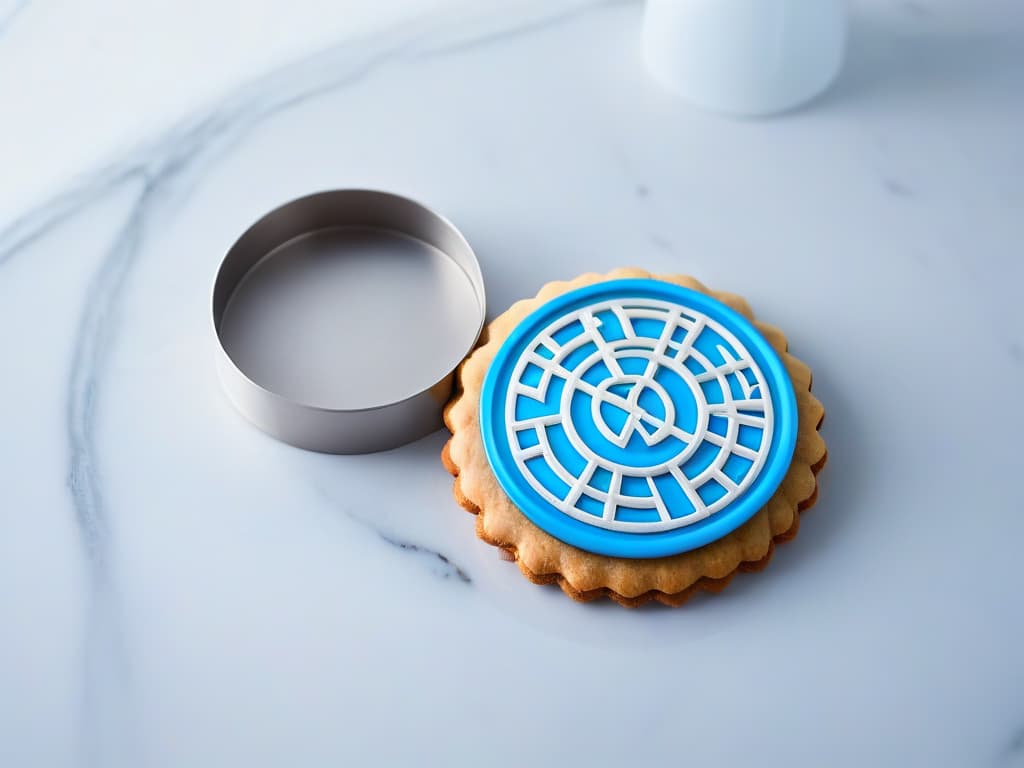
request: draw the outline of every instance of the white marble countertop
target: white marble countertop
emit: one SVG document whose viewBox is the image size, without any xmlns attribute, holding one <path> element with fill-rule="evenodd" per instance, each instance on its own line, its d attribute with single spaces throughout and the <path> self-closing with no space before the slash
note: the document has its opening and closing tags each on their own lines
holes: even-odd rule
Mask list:
<svg viewBox="0 0 1024 768">
<path fill-rule="evenodd" d="M 85 3 L 0 1 L 0 462 L 0 766 L 555 765 L 1024 765 L 1024 509 L 1014 483 L 1024 471 L 1017 436 L 1024 428 L 1016 383 L 1024 374 L 1024 14 L 1014 1 L 916 0 L 856 3 L 850 61 L 837 87 L 810 107 L 777 119 L 737 123 L 692 110 L 647 79 L 638 56 L 639 3 L 535 0 L 491 4 L 434 0 L 250 0 L 243 9 L 194 0 Z M 684 273 L 747 296 L 759 314 L 787 330 L 794 351 L 814 367 L 831 456 L 818 505 L 764 573 L 739 577 L 724 593 L 671 610 L 573 604 L 556 589 L 532 586 L 477 538 L 438 459 L 443 433 L 387 454 L 338 458 L 291 449 L 250 428 L 227 404 L 216 381 L 207 313 L 210 281 L 225 247 L 262 212 L 301 193 L 347 185 L 388 188 L 426 200 L 460 225 L 481 256 L 492 315 L 549 280 L 626 264 Z"/>
</svg>

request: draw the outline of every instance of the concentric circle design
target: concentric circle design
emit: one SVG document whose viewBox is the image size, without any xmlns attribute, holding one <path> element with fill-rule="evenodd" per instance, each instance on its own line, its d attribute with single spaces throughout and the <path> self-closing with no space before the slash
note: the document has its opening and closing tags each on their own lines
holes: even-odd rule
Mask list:
<svg viewBox="0 0 1024 768">
<path fill-rule="evenodd" d="M 488 371 L 481 398 L 481 424 L 488 458 L 504 490 L 529 519 L 559 539 L 596 553 L 627 557 L 656 557 L 696 548 L 726 534 L 750 518 L 771 496 L 788 468 L 796 440 L 797 414 L 792 385 L 775 351 L 746 319 L 705 294 L 655 280 L 641 279 L 600 283 L 560 296 L 526 318 L 506 340 Z"/>
</svg>

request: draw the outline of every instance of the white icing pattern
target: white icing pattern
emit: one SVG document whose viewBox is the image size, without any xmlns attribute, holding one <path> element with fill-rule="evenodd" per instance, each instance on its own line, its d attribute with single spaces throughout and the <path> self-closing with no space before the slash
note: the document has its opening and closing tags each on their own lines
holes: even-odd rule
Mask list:
<svg viewBox="0 0 1024 768">
<path fill-rule="evenodd" d="M 517 467 L 532 489 L 559 511 L 585 523 L 614 531 L 655 532 L 685 527 L 704 519 L 735 501 L 756 479 L 768 456 L 773 430 L 773 410 L 766 378 L 744 345 L 722 324 L 704 314 L 668 302 L 647 298 L 603 301 L 565 314 L 539 332 L 516 362 L 505 401 L 507 436 Z M 560 396 L 551 388 L 561 386 Z"/>
</svg>

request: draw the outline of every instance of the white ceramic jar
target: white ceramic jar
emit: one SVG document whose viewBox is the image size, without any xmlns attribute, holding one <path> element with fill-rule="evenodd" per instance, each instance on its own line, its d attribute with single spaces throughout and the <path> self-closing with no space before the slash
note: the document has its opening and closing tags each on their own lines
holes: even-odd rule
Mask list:
<svg viewBox="0 0 1024 768">
<path fill-rule="evenodd" d="M 809 100 L 827 88 L 840 70 L 845 44 L 847 19 L 844 0 L 646 0 L 643 35 L 644 53 L 649 70 L 660 82 L 695 104 L 713 111 L 742 116 L 755 116 L 781 112 Z"/>
</svg>

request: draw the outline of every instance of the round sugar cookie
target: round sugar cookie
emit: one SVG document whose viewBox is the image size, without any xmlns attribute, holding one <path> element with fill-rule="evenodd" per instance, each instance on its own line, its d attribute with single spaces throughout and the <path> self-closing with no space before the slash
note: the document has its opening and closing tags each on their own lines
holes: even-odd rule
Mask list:
<svg viewBox="0 0 1024 768">
<path fill-rule="evenodd" d="M 444 415 L 452 436 L 443 453 L 444 464 L 455 477 L 455 498 L 477 516 L 477 535 L 497 547 L 535 583 L 556 583 L 577 601 L 605 596 L 634 607 L 652 599 L 678 606 L 698 590 L 720 591 L 738 570 L 760 570 L 770 559 L 775 543 L 796 536 L 800 512 L 813 504 L 827 451 L 818 430 L 823 417 L 822 405 L 811 395 L 809 368 L 787 352 L 785 338 L 777 329 L 756 321 L 745 301 L 735 295 L 711 291 L 690 277 L 656 277 L 637 269 L 621 269 L 604 276 L 589 273 L 567 283 L 548 283 L 535 298 L 518 302 L 489 325 L 478 347 L 458 370 L 456 392 Z"/>
</svg>

